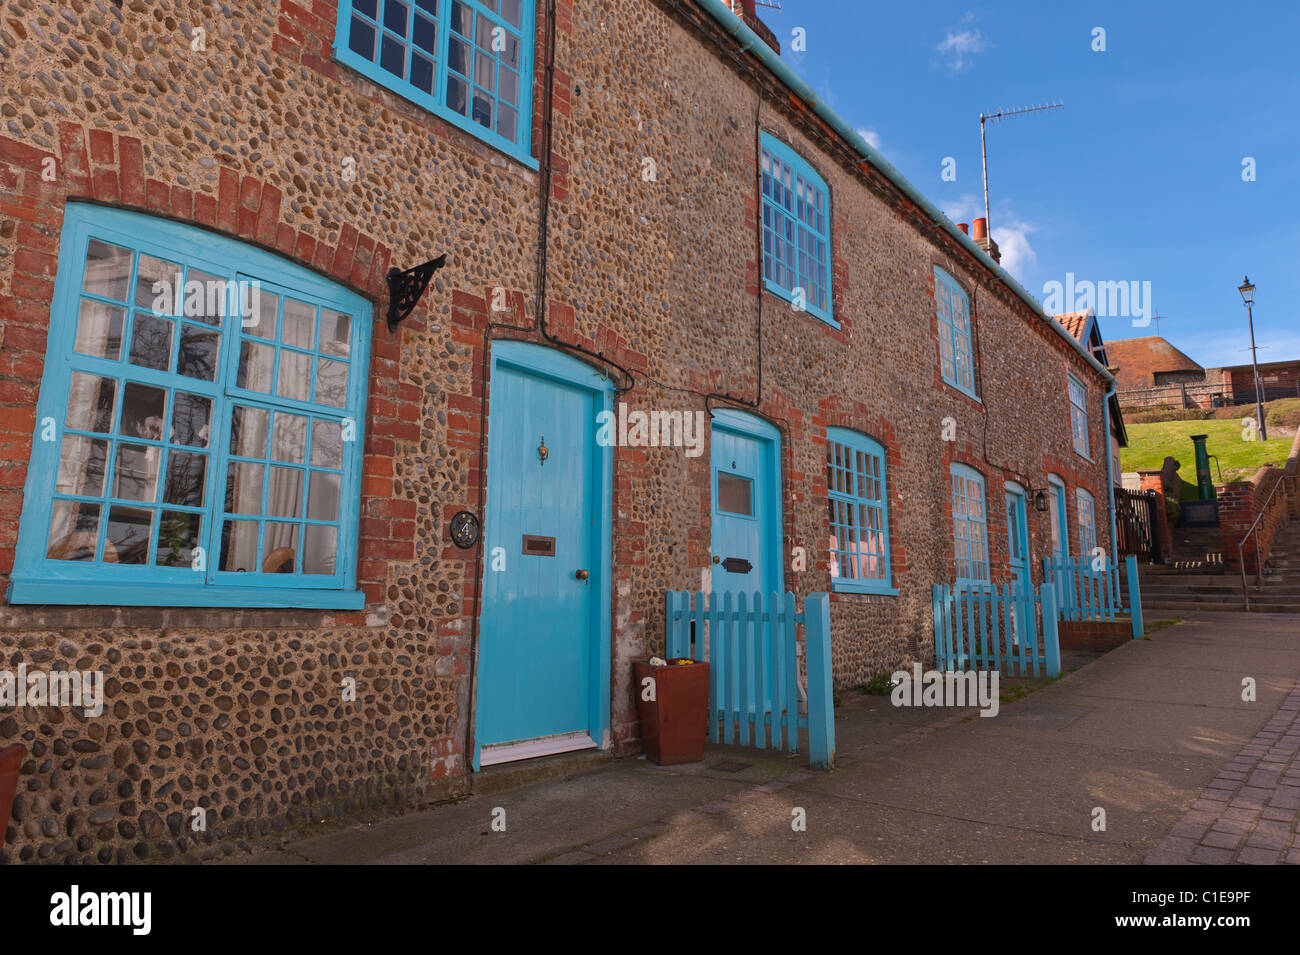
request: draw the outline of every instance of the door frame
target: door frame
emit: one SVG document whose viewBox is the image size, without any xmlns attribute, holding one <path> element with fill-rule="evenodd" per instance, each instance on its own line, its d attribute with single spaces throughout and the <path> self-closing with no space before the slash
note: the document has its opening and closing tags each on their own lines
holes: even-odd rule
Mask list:
<svg viewBox="0 0 1300 955">
<path fill-rule="evenodd" d="M 1059 548 L 1051 555 L 1053 559 L 1068 560 L 1070 556 L 1070 541 L 1068 516 L 1067 489 L 1064 480 L 1054 474 L 1049 473 L 1047 477 L 1049 488 L 1049 505 L 1056 508 L 1056 515 L 1059 526 L 1060 534 Z"/>
<path fill-rule="evenodd" d="M 777 593 L 785 593 L 783 530 L 784 508 L 781 462 L 782 436 L 775 426 L 754 414 L 727 408 L 712 409 L 710 423 L 709 474 L 710 553 L 712 549 L 713 520 L 716 513 L 717 493 L 713 453 L 712 431 L 716 426 L 763 442 L 770 479 L 761 490 L 773 504 L 769 527 L 762 531 L 764 543 L 770 548 L 773 570 L 770 583 Z M 765 599 L 773 591 L 766 583 L 762 589 Z"/>
<path fill-rule="evenodd" d="M 1008 564 L 1009 588 L 1021 595 L 1032 595 L 1034 589 L 1032 559 L 1029 549 L 1028 516 L 1028 494 L 1025 488 L 1016 482 L 1006 481 L 1004 487 L 1005 491 L 1004 514 L 1009 518 L 1013 511 L 1015 516 L 1014 525 L 1010 519 L 1007 523 L 1008 541 Z M 1011 555 L 1012 533 L 1018 536 L 1017 542 L 1021 555 L 1022 575 L 1018 585 L 1013 570 Z M 1013 617 L 1022 633 L 1031 633 L 1027 607 L 1018 607 Z"/>
<path fill-rule="evenodd" d="M 498 340 L 491 343 L 488 378 L 485 384 L 489 404 L 487 426 L 491 417 L 491 383 L 502 366 L 591 392 L 593 396 L 593 417 L 587 432 L 593 448 L 593 476 L 589 518 L 591 566 L 588 585 L 592 590 L 590 629 L 592 643 L 588 676 L 590 684 L 587 731 L 598 748 L 605 749 L 611 745 L 612 549 L 612 525 L 613 449 L 596 441 L 597 423 L 595 415 L 613 410 L 614 382 L 592 366 L 576 358 L 546 346 L 518 340 Z M 481 744 L 478 723 L 478 666 L 481 658 L 476 645 L 474 683 L 470 720 L 474 729 L 472 770 L 480 771 Z M 486 545 L 490 498 L 489 491 L 491 429 L 485 447 L 488 459 L 482 466 L 484 497 L 483 529 L 479 541 L 480 553 Z M 483 573 L 478 582 L 480 598 L 477 616 L 477 633 L 481 639 L 490 561 L 481 553 Z"/>
</svg>

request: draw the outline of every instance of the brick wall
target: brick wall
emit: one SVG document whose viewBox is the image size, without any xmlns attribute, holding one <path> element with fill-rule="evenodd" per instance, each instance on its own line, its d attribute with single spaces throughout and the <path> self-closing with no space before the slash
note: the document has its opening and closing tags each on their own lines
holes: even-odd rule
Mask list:
<svg viewBox="0 0 1300 955">
<path fill-rule="evenodd" d="M 835 594 L 832 604 L 834 678 L 842 688 L 932 654 L 931 585 L 954 578 L 948 465 L 960 460 L 986 475 L 993 578 L 1007 579 L 1004 483 L 1045 491 L 1049 472 L 1067 480 L 1072 541 L 1077 541 L 1074 488 L 1086 487 L 1097 500 L 1097 543 L 1109 547 L 1101 377 L 977 261 L 760 69 L 751 77 L 733 67 L 732 40 L 692 4 L 591 1 L 557 4 L 546 311 L 539 316 L 538 248 L 543 175 L 332 61 L 333 0 L 213 6 L 201 0 L 110 6 L 71 0 L 58 13 L 34 0 L 10 0 L 18 15 L 0 22 L 0 120 L 0 573 L 11 569 L 65 203 L 93 200 L 176 219 L 262 246 L 369 297 L 374 310 L 358 570 L 365 612 L 4 607 L 0 612 L 0 653 L 7 661 L 103 668 L 110 679 L 106 717 L 88 722 L 30 708 L 0 718 L 0 743 L 18 739 L 29 751 L 5 858 L 103 860 L 211 855 L 309 820 L 376 805 L 415 805 L 464 791 L 471 708 L 470 677 L 482 555 L 450 546 L 446 520 L 460 509 L 482 512 L 490 342 L 504 337 L 575 348 L 629 386 L 619 397 L 637 409 L 751 408 L 781 431 L 785 584 L 799 596 L 830 589 L 825 453 L 826 427 L 852 427 L 886 446 L 895 596 Z M 674 449 L 617 448 L 613 462 L 612 741 L 619 754 L 639 749 L 630 661 L 662 650 L 664 589 L 697 589 L 710 565 L 709 462 Z M 834 329 L 759 289 L 756 142 L 761 129 L 789 143 L 827 179 L 833 214 Z M 970 295 L 979 401 L 941 382 L 933 293 L 936 264 Z M 395 336 L 383 325 L 386 269 L 411 266 L 446 251 L 449 260 Z M 1072 452 L 1066 375 L 1072 370 L 1088 384 L 1092 461 Z M 1049 515 L 1028 510 L 1034 580 L 1050 541 Z M 183 829 L 195 805 L 217 813 L 203 837 Z M 543 142 L 542 86 L 534 84 L 533 144 Z M 355 674 L 358 703 L 339 703 L 337 684 Z M 805 573 L 789 568 L 794 547 L 809 554 Z M 545 24 L 538 24 L 537 73 L 543 76 Z M 194 26 L 207 30 L 206 52 L 191 49 Z M 506 290 L 507 310 L 492 312 L 493 290 Z M 355 182 L 340 176 L 345 158 L 356 160 Z M 55 180 L 42 179 L 45 159 L 55 159 Z M 647 157 L 659 172 L 652 182 L 641 176 Z"/>
</svg>

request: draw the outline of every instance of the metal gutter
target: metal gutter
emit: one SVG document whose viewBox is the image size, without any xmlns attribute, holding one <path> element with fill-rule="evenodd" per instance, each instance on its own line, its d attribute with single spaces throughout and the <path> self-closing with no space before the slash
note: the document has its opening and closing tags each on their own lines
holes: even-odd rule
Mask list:
<svg viewBox="0 0 1300 955">
<path fill-rule="evenodd" d="M 1104 419 L 1104 438 L 1106 445 L 1106 469 L 1108 484 L 1108 495 L 1110 508 L 1111 554 L 1114 561 L 1118 566 L 1117 522 L 1116 518 L 1115 495 L 1115 488 L 1110 427 L 1110 401 L 1117 391 L 1113 380 L 1109 389 L 1103 399 Z"/>
<path fill-rule="evenodd" d="M 729 34 L 741 44 L 741 51 L 751 53 L 837 133 L 908 198 L 915 203 L 953 238 L 975 255 L 990 272 L 1028 305 L 1096 372 L 1107 382 L 1113 382 L 1113 376 L 1067 331 L 1044 310 L 1039 302 L 967 235 L 959 229 L 900 173 L 867 143 L 800 78 L 779 57 L 731 8 L 727 0 L 693 0 Z"/>
</svg>

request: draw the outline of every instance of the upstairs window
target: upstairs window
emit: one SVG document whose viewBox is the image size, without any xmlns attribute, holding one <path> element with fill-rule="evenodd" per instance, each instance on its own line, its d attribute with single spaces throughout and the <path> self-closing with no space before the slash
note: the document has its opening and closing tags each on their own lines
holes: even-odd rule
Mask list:
<svg viewBox="0 0 1300 955">
<path fill-rule="evenodd" d="M 837 328 L 839 324 L 832 318 L 832 291 L 830 277 L 830 204 L 828 188 L 820 176 L 787 145 L 764 133 L 761 142 L 763 263 L 765 288 Z"/>
<path fill-rule="evenodd" d="M 1091 558 L 1093 549 L 1097 546 L 1096 535 L 1096 527 L 1095 504 L 1093 496 L 1087 491 L 1082 488 L 1076 488 L 1077 517 L 1079 537 L 1080 558 Z"/>
<path fill-rule="evenodd" d="M 1073 450 L 1085 458 L 1090 458 L 1089 433 L 1089 418 L 1087 404 L 1087 387 L 1071 372 L 1068 379 L 1068 388 L 1070 407 Z"/>
<path fill-rule="evenodd" d="M 534 0 L 340 0 L 335 49 L 337 58 L 373 80 L 512 155 L 531 163 L 530 142 Z"/>
<path fill-rule="evenodd" d="M 955 463 L 951 466 L 952 504 L 957 584 L 986 583 L 990 581 L 985 484 L 983 476 L 972 468 Z"/>
<path fill-rule="evenodd" d="M 172 606 L 361 607 L 365 599 L 354 587 L 370 307 L 362 298 L 276 256 L 197 229 L 120 210 L 73 203 L 67 207 L 37 414 L 37 432 L 25 492 L 10 600 L 15 603 L 131 604 Z"/>
<path fill-rule="evenodd" d="M 827 469 L 832 585 L 832 590 L 871 593 L 897 593 L 891 588 L 885 450 L 879 443 L 863 435 L 840 428 L 829 428 L 827 434 Z"/>
<path fill-rule="evenodd" d="M 961 286 L 943 270 L 935 268 L 937 319 L 938 317 L 941 370 L 943 380 L 969 396 L 975 397 L 973 352 L 968 298 Z"/>
</svg>

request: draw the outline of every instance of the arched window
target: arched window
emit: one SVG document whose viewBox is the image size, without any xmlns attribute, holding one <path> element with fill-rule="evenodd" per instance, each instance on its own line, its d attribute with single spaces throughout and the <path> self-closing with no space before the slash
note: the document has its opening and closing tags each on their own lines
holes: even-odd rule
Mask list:
<svg viewBox="0 0 1300 955">
<path fill-rule="evenodd" d="M 958 282 L 937 266 L 934 271 L 936 282 L 936 309 L 938 319 L 942 380 L 972 397 L 976 396 L 969 305 L 967 295 Z"/>
<path fill-rule="evenodd" d="M 886 468 L 886 452 L 881 444 L 861 434 L 841 428 L 827 428 L 827 468 L 832 590 L 869 593 L 897 593 L 891 586 Z"/>
<path fill-rule="evenodd" d="M 951 467 L 952 505 L 957 583 L 987 583 L 990 579 L 985 488 L 985 478 L 977 471 L 965 465 L 954 463 Z"/>
<path fill-rule="evenodd" d="M 10 602 L 208 606 L 361 607 L 365 596 L 354 589 L 370 306 L 363 298 L 277 256 L 198 229 L 121 210 L 74 203 L 67 206 L 37 413 L 37 433 L 26 487 Z"/>
<path fill-rule="evenodd" d="M 840 325 L 834 319 L 831 279 L 830 196 L 825 182 L 802 157 L 784 143 L 764 133 L 761 142 L 763 262 L 765 288 L 790 301 L 836 328 Z"/>
<path fill-rule="evenodd" d="M 1093 496 L 1083 488 L 1076 488 L 1077 518 L 1079 533 L 1079 555 L 1086 558 L 1091 556 L 1093 549 L 1097 546 L 1096 535 L 1096 527 L 1095 504 Z"/>
</svg>

